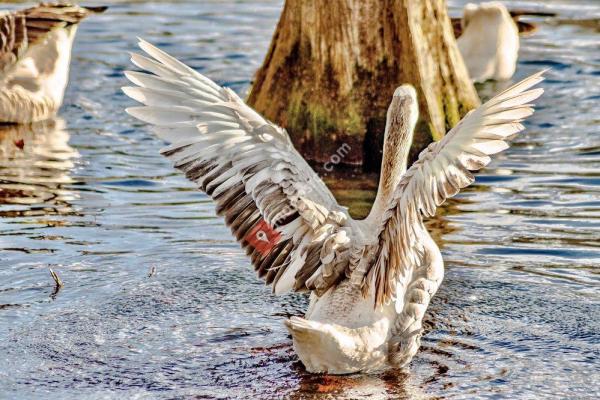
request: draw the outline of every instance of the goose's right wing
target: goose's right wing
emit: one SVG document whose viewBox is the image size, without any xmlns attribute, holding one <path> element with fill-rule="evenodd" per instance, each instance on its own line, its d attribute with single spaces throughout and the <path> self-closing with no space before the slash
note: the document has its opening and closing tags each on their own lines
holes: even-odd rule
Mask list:
<svg viewBox="0 0 600 400">
<path fill-rule="evenodd" d="M 133 63 L 150 73 L 126 72 L 128 79 L 139 87 L 124 87 L 125 94 L 146 105 L 127 109 L 131 115 L 154 126 L 154 133 L 172 144 L 162 152 L 174 162 L 174 166 L 182 171 L 217 203 L 217 213 L 222 215 L 238 241 L 251 257 L 258 274 L 279 293 L 292 289 L 299 290 L 308 289 L 322 291 L 335 284 L 345 271 L 348 262 L 347 251 L 351 233 L 347 223 L 349 218 L 322 181 L 294 148 L 286 132 L 263 118 L 248 106 L 230 89 L 222 87 L 145 41 L 140 41 L 140 46 L 151 58 L 136 54 L 132 56 Z"/>
<path fill-rule="evenodd" d="M 410 271 L 421 264 L 425 255 L 420 238 L 424 228 L 422 218 L 434 216 L 438 206 L 475 180 L 470 171 L 477 171 L 491 162 L 490 156 L 508 148 L 507 138 L 523 130 L 524 126 L 520 122 L 534 112 L 531 102 L 544 93 L 542 88 L 527 90 L 543 80 L 543 71 L 527 78 L 499 94 L 468 114 L 441 140 L 433 143 L 420 154 L 418 159 L 403 176 L 386 213 L 379 231 L 379 241 L 375 247 L 374 262 L 361 264 L 353 270 L 351 278 L 354 283 L 359 284 L 366 290 L 375 290 L 376 304 L 381 304 L 396 296 L 396 284 L 401 277 L 410 278 Z"/>
</svg>

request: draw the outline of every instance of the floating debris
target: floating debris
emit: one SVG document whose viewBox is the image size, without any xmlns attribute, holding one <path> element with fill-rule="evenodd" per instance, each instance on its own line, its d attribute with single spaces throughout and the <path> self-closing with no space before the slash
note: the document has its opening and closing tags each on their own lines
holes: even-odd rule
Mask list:
<svg viewBox="0 0 600 400">
<path fill-rule="evenodd" d="M 53 279 L 55 283 L 55 285 L 54 290 L 50 296 L 53 300 L 55 299 L 60 290 L 64 285 L 62 281 L 56 272 L 51 268 L 49 268 L 50 274 Z"/>
<path fill-rule="evenodd" d="M 50 274 L 55 282 L 55 286 L 58 290 L 59 289 L 64 286 L 63 282 L 62 281 L 55 271 L 51 268 L 49 269 L 50 273 Z"/>
</svg>

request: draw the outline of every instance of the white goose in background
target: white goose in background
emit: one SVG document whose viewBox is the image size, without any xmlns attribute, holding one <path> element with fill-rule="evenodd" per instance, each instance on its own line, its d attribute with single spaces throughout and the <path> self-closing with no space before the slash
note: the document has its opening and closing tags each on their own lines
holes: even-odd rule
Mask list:
<svg viewBox="0 0 600 400">
<path fill-rule="evenodd" d="M 469 114 L 440 141 L 429 145 L 407 171 L 407 158 L 418 113 L 416 93 L 411 85 L 403 85 L 395 91 L 387 115 L 383 162 L 378 193 L 370 214 L 363 220 L 353 220 L 294 147 L 286 131 L 266 120 L 248 106 L 231 90 L 220 86 L 145 41 L 140 41 L 140 46 L 150 57 L 133 54 L 132 62 L 146 72 L 127 72 L 125 76 L 138 87 L 123 87 L 125 94 L 146 105 L 127 109 L 128 114 L 153 125 L 154 133 L 172 144 L 161 152 L 216 202 L 217 210 L 247 253 L 259 275 L 279 294 L 293 290 L 310 292 L 310 305 L 305 317 L 293 317 L 284 322 L 292 335 L 295 350 L 308 371 L 338 374 L 373 371 L 388 367 L 405 367 L 419 349 L 423 315 L 445 272 L 440 252 L 424 226 L 423 218 L 433 216 L 437 206 L 474 181 L 471 171 L 478 170 L 490 162 L 489 156 L 507 148 L 506 138 L 524 129 L 520 121 L 534 112 L 529 103 L 542 95 L 543 89 L 527 90 L 543 80 L 541 71 L 501 93 Z"/>
<path fill-rule="evenodd" d="M 515 72 L 519 48 L 519 29 L 506 7 L 501 2 L 488 2 L 477 5 L 470 3 L 465 6 L 462 21 L 462 35 L 456 40 L 471 79 L 475 82 L 483 82 L 487 80 L 509 80 Z"/>
<path fill-rule="evenodd" d="M 62 3 L 42 3 L 30 8 L 12 12 L 0 12 L 0 123 L 27 123 L 47 119 L 55 115 L 62 103 L 64 94 L 68 81 L 71 50 L 78 23 L 92 13 L 103 12 L 107 7 L 88 8 Z"/>
</svg>

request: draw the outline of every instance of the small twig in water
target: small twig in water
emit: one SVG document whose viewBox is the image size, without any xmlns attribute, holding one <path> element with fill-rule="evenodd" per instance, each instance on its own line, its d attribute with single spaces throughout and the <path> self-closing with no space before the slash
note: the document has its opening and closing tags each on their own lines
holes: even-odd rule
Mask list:
<svg viewBox="0 0 600 400">
<path fill-rule="evenodd" d="M 50 268 L 49 270 L 51 275 L 55 282 L 56 287 L 63 287 L 64 285 L 62 281 L 55 271 L 54 270 Z"/>
<path fill-rule="evenodd" d="M 49 268 L 50 274 L 55 282 L 55 286 L 54 291 L 51 296 L 53 299 L 56 295 L 64 285 L 62 281 L 55 271 L 51 268 Z"/>
<path fill-rule="evenodd" d="M 149 278 L 155 275 L 156 273 L 156 266 L 151 266 L 151 267 L 148 274 L 148 278 Z"/>
</svg>

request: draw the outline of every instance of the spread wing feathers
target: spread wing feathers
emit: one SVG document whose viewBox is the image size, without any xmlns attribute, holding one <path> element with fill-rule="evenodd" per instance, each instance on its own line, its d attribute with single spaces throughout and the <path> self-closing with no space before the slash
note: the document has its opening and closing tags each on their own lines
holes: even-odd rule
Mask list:
<svg viewBox="0 0 600 400">
<path fill-rule="evenodd" d="M 33 7 L 13 12 L 8 12 L 0 15 L 0 73 L 10 69 L 24 55 L 28 48 L 37 43 L 41 43 L 53 29 L 59 28 L 78 23 L 92 13 L 103 12 L 107 7 L 82 7 L 65 3 L 42 3 Z"/>
<path fill-rule="evenodd" d="M 347 225 L 349 217 L 345 210 L 338 206 L 333 196 L 321 180 L 294 148 L 285 130 L 267 121 L 249 107 L 231 89 L 223 88 L 147 42 L 140 40 L 139 46 L 149 57 L 133 54 L 131 62 L 147 72 L 125 72 L 128 79 L 139 87 L 123 87 L 125 94 L 146 105 L 127 109 L 128 113 L 141 120 L 154 125 L 154 132 L 172 144 L 161 152 L 175 162 L 174 166 L 181 170 L 216 202 L 218 214 L 223 215 L 228 226 L 246 251 L 259 275 L 279 294 L 291 289 L 298 290 L 311 289 L 321 293 L 343 277 L 347 268 L 351 229 Z"/>
<path fill-rule="evenodd" d="M 464 117 L 441 141 L 432 143 L 420 153 L 419 158 L 404 175 L 382 220 L 378 243 L 361 251 L 366 257 L 374 261 L 357 264 L 351 274 L 351 281 L 362 286 L 365 292 L 374 286 L 377 305 L 384 303 L 394 298 L 397 284 L 402 285 L 408 273 L 423 261 L 423 247 L 419 239 L 424 228 L 422 217 L 432 217 L 439 205 L 475 181 L 472 172 L 481 169 L 491 161 L 490 156 L 506 149 L 508 145 L 505 140 L 510 136 L 523 130 L 522 120 L 533 113 L 531 102 L 541 96 L 543 89 L 529 89 L 543 80 L 542 74 L 546 71 L 541 71 L 507 89 Z"/>
</svg>

